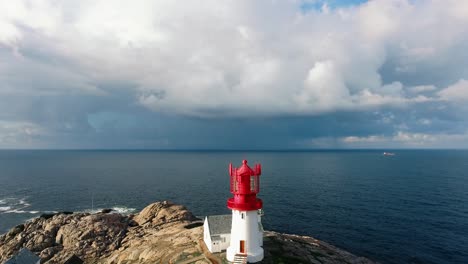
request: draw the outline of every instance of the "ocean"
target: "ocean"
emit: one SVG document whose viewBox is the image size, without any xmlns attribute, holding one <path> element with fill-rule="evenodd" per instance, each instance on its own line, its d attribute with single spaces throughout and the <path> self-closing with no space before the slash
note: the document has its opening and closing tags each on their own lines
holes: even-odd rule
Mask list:
<svg viewBox="0 0 468 264">
<path fill-rule="evenodd" d="M 45 212 L 70 211 L 97 211 L 103 208 L 112 208 L 123 213 L 137 212 L 153 201 L 168 200 L 185 205 L 196 215 L 228 214 L 229 210 L 225 206 L 229 193 L 228 163 L 240 166 L 243 159 L 248 159 L 250 166 L 259 161 L 263 166 L 259 197 L 263 199 L 265 215 L 263 221 L 265 229 L 296 234 L 309 235 L 359 255 L 384 263 L 468 263 L 468 150 L 396 150 L 396 156 L 383 156 L 381 150 L 276 151 L 85 151 L 1 150 L 0 155 L 0 233 L 6 232 L 10 228 Z"/>
</svg>

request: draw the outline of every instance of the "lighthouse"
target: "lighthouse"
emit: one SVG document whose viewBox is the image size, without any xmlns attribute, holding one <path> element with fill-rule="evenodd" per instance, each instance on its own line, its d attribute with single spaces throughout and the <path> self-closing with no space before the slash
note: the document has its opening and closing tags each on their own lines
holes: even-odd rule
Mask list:
<svg viewBox="0 0 468 264">
<path fill-rule="evenodd" d="M 228 261 L 234 261 L 235 258 L 246 257 L 248 262 L 252 263 L 261 261 L 264 257 L 263 242 L 263 231 L 261 223 L 261 216 L 260 212 L 263 204 L 261 199 L 257 198 L 259 190 L 259 177 L 261 173 L 261 164 L 256 164 L 253 169 L 249 167 L 246 160 L 243 160 L 242 166 L 238 168 L 233 168 L 232 164 L 229 165 L 230 181 L 230 190 L 234 197 L 228 199 L 227 203 L 227 207 L 232 210 L 232 220 L 230 241 L 230 245 L 227 249 L 226 256 Z"/>
</svg>

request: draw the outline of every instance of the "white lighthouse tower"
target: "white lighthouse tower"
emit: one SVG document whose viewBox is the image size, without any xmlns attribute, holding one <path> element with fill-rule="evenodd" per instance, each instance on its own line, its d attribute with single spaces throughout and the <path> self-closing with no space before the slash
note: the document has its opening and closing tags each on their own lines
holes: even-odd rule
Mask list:
<svg viewBox="0 0 468 264">
<path fill-rule="evenodd" d="M 248 262 L 252 263 L 261 261 L 264 257 L 263 242 L 263 232 L 261 226 L 261 217 L 259 211 L 262 207 L 262 200 L 256 197 L 259 190 L 259 177 L 261 173 L 261 164 L 256 164 L 254 170 L 249 167 L 244 159 L 242 166 L 238 168 L 233 168 L 231 163 L 229 167 L 230 175 L 230 187 L 233 197 L 228 199 L 227 203 L 227 207 L 232 210 L 232 221 L 230 245 L 227 249 L 227 261 L 234 261 L 235 258 L 242 257 L 246 257 Z"/>
</svg>

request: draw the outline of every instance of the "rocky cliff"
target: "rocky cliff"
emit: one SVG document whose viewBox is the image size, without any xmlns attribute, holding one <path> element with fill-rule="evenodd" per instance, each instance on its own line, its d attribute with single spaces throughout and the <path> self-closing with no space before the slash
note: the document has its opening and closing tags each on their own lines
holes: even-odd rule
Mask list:
<svg viewBox="0 0 468 264">
<path fill-rule="evenodd" d="M 208 252 L 202 240 L 203 234 L 203 228 L 200 221 L 184 207 L 166 201 L 151 204 L 135 215 L 127 216 L 111 212 L 107 210 L 96 214 L 82 213 L 61 213 L 45 215 L 13 228 L 7 233 L 0 236 L 0 263 L 3 263 L 21 249 L 25 247 L 35 253 L 42 259 L 42 263 L 63 263 L 72 258 L 79 258 L 86 263 L 113 263 L 120 264 L 143 263 L 227 263 L 224 253 L 212 254 Z M 271 232 L 265 232 L 264 246 L 265 250 L 265 258 L 263 263 L 374 263 L 368 259 L 356 256 L 325 243 L 310 237 L 282 234 Z"/>
</svg>

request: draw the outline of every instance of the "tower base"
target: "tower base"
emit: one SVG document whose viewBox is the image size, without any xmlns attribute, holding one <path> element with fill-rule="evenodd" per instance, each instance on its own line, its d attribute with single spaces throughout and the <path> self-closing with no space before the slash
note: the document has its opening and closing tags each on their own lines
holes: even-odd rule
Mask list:
<svg viewBox="0 0 468 264">
<path fill-rule="evenodd" d="M 257 249 L 253 251 L 249 251 L 247 254 L 247 261 L 250 263 L 254 263 L 262 261 L 264 257 L 264 252 L 263 248 L 259 247 Z M 226 253 L 226 257 L 228 261 L 233 262 L 234 260 L 235 255 L 238 254 L 234 248 L 230 246 L 229 248 L 228 246 Z"/>
</svg>

